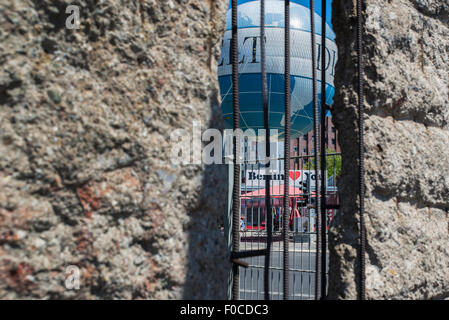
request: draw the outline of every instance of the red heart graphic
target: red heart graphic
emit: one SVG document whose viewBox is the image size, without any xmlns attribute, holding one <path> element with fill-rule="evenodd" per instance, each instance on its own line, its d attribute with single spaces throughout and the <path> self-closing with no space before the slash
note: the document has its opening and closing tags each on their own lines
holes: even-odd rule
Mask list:
<svg viewBox="0 0 449 320">
<path fill-rule="evenodd" d="M 291 171 L 290 170 L 289 175 L 291 179 L 296 181 L 299 177 L 300 177 L 301 173 L 300 171 Z"/>
</svg>

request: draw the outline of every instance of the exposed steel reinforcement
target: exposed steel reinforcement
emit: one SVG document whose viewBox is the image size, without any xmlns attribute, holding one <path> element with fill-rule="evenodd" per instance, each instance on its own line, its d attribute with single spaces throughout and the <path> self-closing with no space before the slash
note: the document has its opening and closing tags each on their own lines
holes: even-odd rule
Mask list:
<svg viewBox="0 0 449 320">
<path fill-rule="evenodd" d="M 364 206 L 365 190 L 364 177 L 365 173 L 364 168 L 364 123 L 363 114 L 364 110 L 363 101 L 363 62 L 362 57 L 363 53 L 362 42 L 362 0 L 357 0 L 357 45 L 358 67 L 358 99 L 359 133 L 359 206 L 360 224 L 359 228 L 360 232 L 359 239 L 360 239 L 359 262 L 359 300 L 366 300 L 366 293 L 365 286 L 366 280 L 365 265 L 366 241 L 365 218 Z"/>
</svg>

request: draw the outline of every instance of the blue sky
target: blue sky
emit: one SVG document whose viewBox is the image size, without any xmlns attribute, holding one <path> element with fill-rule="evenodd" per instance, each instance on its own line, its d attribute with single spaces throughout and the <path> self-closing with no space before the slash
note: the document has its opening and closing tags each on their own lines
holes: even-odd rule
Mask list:
<svg viewBox="0 0 449 320">
<path fill-rule="evenodd" d="M 327 10 L 326 21 L 329 25 L 333 25 L 331 24 L 332 10 L 332 0 L 326 0 L 327 2 Z M 290 0 L 291 3 L 295 3 L 299 4 L 308 8 L 310 8 L 310 0 Z M 315 12 L 321 16 L 321 9 L 322 1 L 320 0 L 315 0 Z M 258 0 L 238 0 L 238 4 L 242 4 L 247 2 L 256 1 Z M 231 0 L 230 1 L 229 8 L 231 8 Z M 266 0 L 267 3 L 270 0 Z M 283 0 L 278 0 L 281 1 Z"/>
</svg>

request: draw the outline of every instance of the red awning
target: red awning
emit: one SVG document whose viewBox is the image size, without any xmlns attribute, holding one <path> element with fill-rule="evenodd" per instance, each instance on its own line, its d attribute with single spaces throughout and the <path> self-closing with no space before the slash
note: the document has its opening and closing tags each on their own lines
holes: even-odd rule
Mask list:
<svg viewBox="0 0 449 320">
<path fill-rule="evenodd" d="M 260 198 L 264 198 L 266 194 L 265 192 L 265 188 L 263 188 L 258 190 L 244 194 L 240 197 L 243 199 Z M 276 198 L 278 198 L 283 197 L 284 193 L 284 185 L 283 184 L 270 187 L 270 196 Z M 303 195 L 303 191 L 299 188 L 293 187 L 294 186 L 289 186 L 289 198 L 298 197 L 302 195 Z"/>
</svg>

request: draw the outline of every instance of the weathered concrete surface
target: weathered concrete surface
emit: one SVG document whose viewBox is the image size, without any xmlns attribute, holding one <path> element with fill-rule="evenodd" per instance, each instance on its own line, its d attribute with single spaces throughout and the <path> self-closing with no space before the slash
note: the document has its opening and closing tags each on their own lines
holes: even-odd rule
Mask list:
<svg viewBox="0 0 449 320">
<path fill-rule="evenodd" d="M 0 0 L 0 298 L 82 298 L 93 299 L 116 298 L 225 298 L 227 270 L 224 241 L 218 230 L 217 219 L 223 214 L 226 176 L 224 168 L 207 169 L 201 166 L 176 166 L 171 164 L 169 133 L 176 128 L 190 128 L 194 119 L 206 126 L 221 127 L 216 67 L 227 1 L 177 0 L 96 1 L 92 0 Z M 70 3 L 81 6 L 81 30 L 67 30 L 65 9 Z M 81 271 L 81 287 L 79 291 L 66 290 L 64 283 L 68 265 L 77 265 Z"/>
<path fill-rule="evenodd" d="M 394 0 L 390 1 L 364 0 L 364 19 L 365 107 L 366 192 L 367 262 L 367 298 L 374 299 L 438 299 L 449 297 L 449 119 L 449 2 L 436 0 Z M 339 140 L 343 155 L 343 178 L 340 182 L 343 214 L 337 218 L 330 237 L 331 263 L 330 298 L 356 299 L 357 287 L 358 214 L 357 209 L 358 177 L 357 168 L 358 146 L 356 101 L 355 1 L 334 0 L 334 21 L 340 57 L 337 65 L 334 122 L 340 133 Z"/>
</svg>

